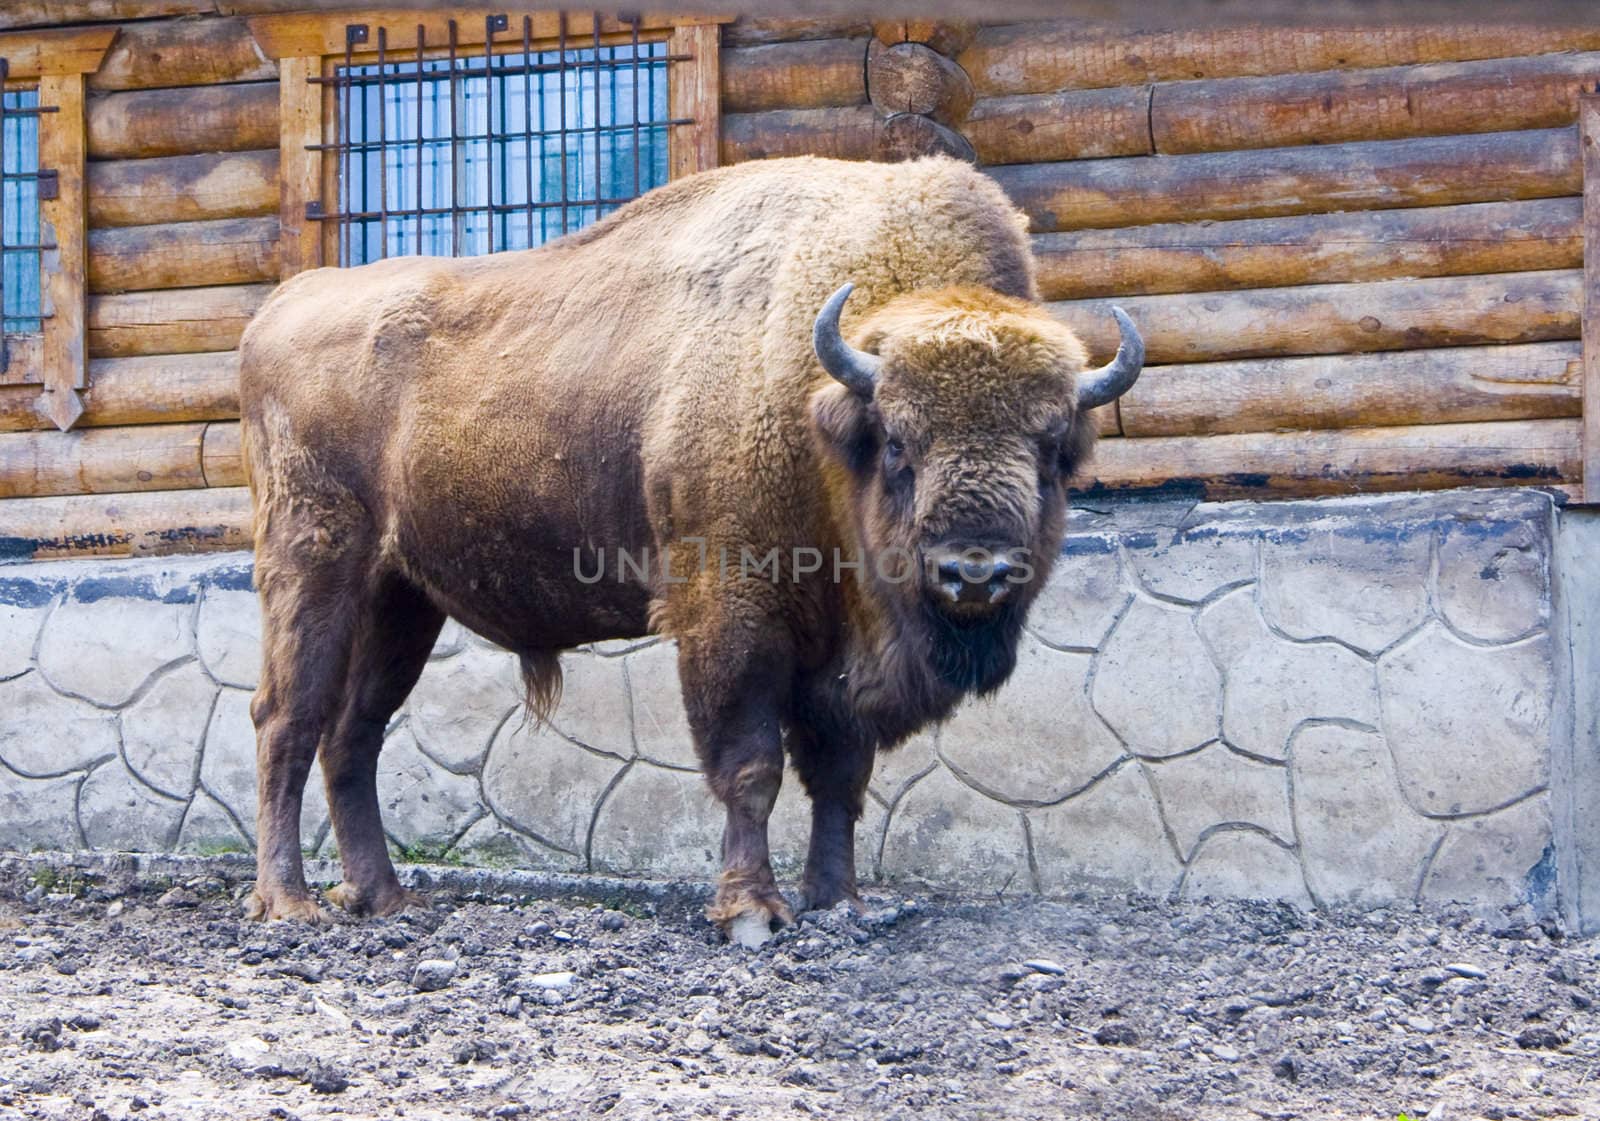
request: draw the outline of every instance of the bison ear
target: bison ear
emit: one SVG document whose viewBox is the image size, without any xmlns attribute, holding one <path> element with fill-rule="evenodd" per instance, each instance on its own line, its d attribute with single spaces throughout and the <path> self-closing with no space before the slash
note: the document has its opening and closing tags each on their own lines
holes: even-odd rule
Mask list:
<svg viewBox="0 0 1600 1121">
<path fill-rule="evenodd" d="M 814 427 L 821 443 L 854 472 L 862 471 L 871 462 L 875 449 L 875 429 L 867 401 L 841 384 L 825 386 L 812 395 L 811 410 Z"/>
</svg>

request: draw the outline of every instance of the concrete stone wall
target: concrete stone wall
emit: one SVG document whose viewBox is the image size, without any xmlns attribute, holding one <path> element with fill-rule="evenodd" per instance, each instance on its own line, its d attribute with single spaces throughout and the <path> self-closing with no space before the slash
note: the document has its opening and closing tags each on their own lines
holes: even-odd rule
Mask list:
<svg viewBox="0 0 1600 1121">
<path fill-rule="evenodd" d="M 977 702 L 880 761 L 858 837 L 864 872 L 876 878 L 991 891 L 1063 893 L 1087 882 L 1154 893 L 1282 898 L 1304 906 L 1458 900 L 1493 908 L 1524 903 L 1575 919 L 1588 824 L 1573 811 L 1573 779 L 1594 770 L 1572 739 L 1572 711 L 1587 694 L 1573 682 L 1554 568 L 1558 513 L 1547 495 L 1524 490 L 1270 504 L 1135 503 L 1075 512 L 1062 559 L 1027 628 L 1015 676 L 994 702 Z M 254 828 L 254 747 L 247 706 L 258 675 L 258 618 L 247 555 L 0 566 L 0 847 L 212 851 L 248 848 Z M 417 689 L 389 730 L 379 784 L 392 840 L 409 855 L 562 870 L 710 878 L 715 870 L 721 820 L 695 768 L 669 644 L 651 640 L 605 644 L 564 656 L 565 696 L 549 727 L 531 728 L 522 717 L 513 658 L 451 623 Z M 791 775 L 773 825 L 779 872 L 794 873 L 803 857 L 807 803 Z M 325 803 L 315 781 L 304 813 L 306 849 L 333 855 Z"/>
</svg>

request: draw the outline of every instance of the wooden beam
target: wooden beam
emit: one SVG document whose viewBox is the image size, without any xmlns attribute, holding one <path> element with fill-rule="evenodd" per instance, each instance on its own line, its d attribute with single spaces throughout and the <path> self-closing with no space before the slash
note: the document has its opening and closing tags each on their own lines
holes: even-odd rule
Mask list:
<svg viewBox="0 0 1600 1121">
<path fill-rule="evenodd" d="M 75 428 L 178 423 L 238 419 L 238 352 L 229 352 L 147 356 L 95 360 L 90 363 L 89 387 L 82 395 L 85 409 Z M 0 432 L 35 430 L 51 426 L 49 419 L 38 412 L 34 393 L 0 388 Z"/>
<path fill-rule="evenodd" d="M 421 25 L 429 46 L 446 45 L 451 19 L 456 20 L 457 47 L 481 47 L 486 41 L 484 15 L 506 13 L 513 27 L 496 39 L 497 45 L 520 48 L 522 17 L 531 17 L 531 38 L 544 46 L 559 35 L 559 12 L 551 10 L 519 10 L 502 7 L 478 9 L 441 9 L 429 6 L 410 9 L 399 7 L 285 12 L 255 16 L 247 21 L 252 34 L 268 59 L 343 56 L 346 48 L 345 27 L 361 23 L 371 28 L 363 61 L 376 49 L 376 28 L 388 27 L 395 54 L 403 52 L 406 39 L 414 43 L 416 28 Z M 732 20 L 732 16 L 679 15 L 661 12 L 641 12 L 640 31 L 657 32 L 684 26 L 714 26 Z M 631 38 L 632 24 L 614 16 L 600 16 L 601 38 L 616 41 Z M 580 14 L 568 17 L 568 36 L 593 36 L 593 22 Z"/>
<path fill-rule="evenodd" d="M 0 56 L 6 60 L 8 77 L 13 80 L 29 80 L 48 75 L 57 76 L 88 74 L 98 69 L 118 31 L 117 27 L 88 27 L 4 33 L 0 35 Z"/>
<path fill-rule="evenodd" d="M 1306 27 L 1271 22 L 1266 9 L 1246 26 L 1206 26 L 1203 21 L 1180 18 L 1164 25 L 1148 21 L 1148 12 L 1141 12 L 1141 28 L 1102 19 L 1075 20 L 1061 17 L 1038 23 L 1010 23 L 982 28 L 958 59 L 974 81 L 979 97 L 1042 93 L 1071 89 L 1144 85 L 1149 83 L 1345 70 L 1479 59 L 1503 59 L 1554 52 L 1600 50 L 1600 28 L 1591 17 L 1562 23 L 1556 18 L 1508 21 L 1479 11 L 1476 18 L 1458 14 L 1436 23 L 1415 17 L 1386 26 L 1372 18 L 1344 21 L 1331 16 L 1324 5 L 1304 10 L 1317 13 Z"/>
<path fill-rule="evenodd" d="M 1583 274 L 1573 269 L 1431 279 L 1319 285 L 1227 292 L 1150 296 L 1051 303 L 1049 310 L 1078 333 L 1099 362 L 1108 360 L 1118 345 L 1117 329 L 1109 307 L 1122 305 L 1142 331 L 1150 364 L 1222 361 L 1254 357 L 1364 352 L 1501 343 L 1522 343 L 1579 338 Z"/>
<path fill-rule="evenodd" d="M 23 560 L 102 555 L 156 555 L 169 553 L 248 549 L 251 543 L 251 503 L 246 487 L 18 499 L 5 502 L 0 509 L 0 560 Z"/>
<path fill-rule="evenodd" d="M 101 293 L 258 283 L 279 278 L 279 223 L 275 217 L 192 222 L 95 230 L 89 234 L 88 270 L 89 292 Z"/>
<path fill-rule="evenodd" d="M 1151 86 L 1130 86 L 978 100 L 963 127 L 981 162 L 991 165 L 1146 155 L 1154 153 L 1149 124 Z"/>
<path fill-rule="evenodd" d="M 835 158 L 866 160 L 876 157 L 881 123 L 877 112 L 869 105 L 823 109 L 777 110 L 758 113 L 730 114 L 723 117 L 720 158 L 725 165 L 747 160 L 802 155 L 815 155 Z"/>
<path fill-rule="evenodd" d="M 1114 228 L 1148 223 L 1231 219 L 1578 195 L 1582 185 L 1575 128 L 1312 146 L 1233 153 L 1138 157 L 995 167 L 989 172 L 1028 215 L 1034 232 L 1081 228 Z"/>
<path fill-rule="evenodd" d="M 1536 420 L 1291 432 L 1105 440 L 1099 443 L 1074 487 L 1079 493 L 1175 487 L 1211 500 L 1247 498 L 1357 494 L 1385 491 L 1521 485 L 1571 486 L 1581 479 L 1580 421 L 1576 419 Z"/>
<path fill-rule="evenodd" d="M 107 91 L 274 80 L 278 69 L 259 50 L 244 20 L 234 16 L 187 20 L 159 20 L 125 23 L 103 62 L 89 78 L 90 89 Z"/>
<path fill-rule="evenodd" d="M 863 69 L 869 39 L 830 38 L 721 49 L 720 57 L 721 79 L 721 109 L 726 112 L 753 112 L 774 109 L 813 108 L 860 105 L 868 99 Z"/>
<path fill-rule="evenodd" d="M 91 357 L 103 358 L 235 350 L 245 326 L 276 285 L 260 284 L 94 296 L 88 302 L 88 337 Z"/>
<path fill-rule="evenodd" d="M 274 83 L 239 84 L 131 91 L 101 94 L 91 102 L 88 119 L 88 151 L 94 159 L 140 158 L 170 156 L 200 152 L 250 151 L 274 147 L 279 143 L 278 88 Z"/>
<path fill-rule="evenodd" d="M 1156 151 L 1171 154 L 1265 148 L 1419 136 L 1509 131 L 1571 125 L 1575 119 L 1579 89 L 1592 89 L 1600 78 L 1600 51 L 1359 70 L 1342 69 L 1317 73 L 1160 84 L 1154 87 L 1149 124 Z"/>
<path fill-rule="evenodd" d="M 144 159 L 98 161 L 88 165 L 88 210 L 90 226 L 97 229 L 228 218 L 254 217 L 275 214 L 279 207 L 279 152 L 274 149 L 264 151 L 205 153 Z"/>
<path fill-rule="evenodd" d="M 1151 366 L 1120 400 L 1122 432 L 1129 437 L 1184 436 L 1305 429 L 1403 426 L 1475 421 L 1523 420 L 1582 415 L 1581 345 L 1575 340 L 1518 345 L 1484 346 Z"/>
<path fill-rule="evenodd" d="M 720 161 L 719 140 L 721 133 L 719 47 L 720 29 L 715 23 L 673 27 L 668 40 L 668 54 L 688 58 L 671 64 L 668 80 L 670 115 L 673 119 L 687 119 L 691 123 L 673 126 L 669 138 L 670 177 L 674 179 L 717 167 Z"/>
<path fill-rule="evenodd" d="M 43 256 L 44 294 L 50 316 L 43 321 L 42 370 L 43 393 L 38 406 L 64 432 L 80 417 L 83 407 L 76 391 L 86 384 L 87 358 L 85 304 L 86 276 L 85 127 L 85 80 L 81 73 L 41 75 L 38 86 L 40 104 L 56 106 L 56 120 L 39 131 L 39 166 L 57 170 L 56 197 L 40 200 L 41 227 L 57 247 Z"/>
<path fill-rule="evenodd" d="M 181 489 L 205 485 L 201 453 L 205 424 L 180 424 L 106 428 L 88 428 L 70 432 L 21 432 L 0 434 L 0 500 L 51 495 Z"/>
<path fill-rule="evenodd" d="M 1176 223 L 1036 234 L 1032 239 L 1041 295 L 1046 299 L 1191 292 L 1581 267 L 1583 255 L 1582 200 L 1575 197 L 1390 210 L 1362 211 L 1231 221 Z"/>
<path fill-rule="evenodd" d="M 322 200 L 324 165 L 323 153 L 310 147 L 322 141 L 324 88 L 310 81 L 322 71 L 320 58 L 286 57 L 280 61 L 279 100 L 280 123 L 278 165 L 281 169 L 278 216 L 280 277 L 284 279 L 323 264 L 322 247 L 324 232 L 320 223 L 307 219 L 307 208 Z"/>
<path fill-rule="evenodd" d="M 1583 279 L 1582 328 L 1584 373 L 1583 382 L 1583 500 L 1590 503 L 1600 502 L 1600 93 L 1591 93 L 1582 98 L 1580 104 L 1580 125 L 1583 177 L 1583 226 L 1585 247 Z"/>
<path fill-rule="evenodd" d="M 929 116 L 946 125 L 955 126 L 965 120 L 972 108 L 974 96 L 971 81 L 956 63 L 925 44 L 917 42 L 901 42 L 889 47 L 873 49 L 867 67 L 867 90 L 872 104 L 886 117 L 904 113 Z"/>
<path fill-rule="evenodd" d="M 830 17 L 768 16 L 741 15 L 723 28 L 723 47 L 732 48 L 772 43 L 812 40 L 866 38 L 873 34 L 871 21 L 858 16 L 844 15 Z"/>
</svg>

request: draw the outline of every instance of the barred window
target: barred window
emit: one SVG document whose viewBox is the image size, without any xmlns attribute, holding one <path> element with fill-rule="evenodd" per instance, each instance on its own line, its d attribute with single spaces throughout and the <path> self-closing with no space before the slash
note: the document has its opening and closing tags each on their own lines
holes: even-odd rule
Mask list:
<svg viewBox="0 0 1600 1121">
<path fill-rule="evenodd" d="M 0 99 L 0 328 L 6 336 L 40 333 L 42 327 L 41 252 L 48 247 L 42 244 L 39 202 L 39 99 L 37 90 L 7 90 Z"/>
<path fill-rule="evenodd" d="M 340 263 L 353 265 L 401 254 L 472 255 L 534 246 L 592 222 L 669 178 L 668 129 L 675 123 L 669 115 L 667 42 L 642 38 L 636 21 L 626 42 L 602 42 L 596 16 L 592 38 L 570 35 L 564 18 L 553 50 L 533 46 L 530 18 L 522 21 L 520 44 L 510 34 L 495 42 L 500 20 L 470 54 L 457 49 L 457 26 L 451 21 L 443 54 L 425 41 L 420 27 L 403 61 L 387 61 L 398 45 L 379 27 L 376 48 L 380 61 L 335 67 L 331 78 L 338 104 L 337 250 Z M 365 29 L 347 29 L 347 55 Z"/>
</svg>

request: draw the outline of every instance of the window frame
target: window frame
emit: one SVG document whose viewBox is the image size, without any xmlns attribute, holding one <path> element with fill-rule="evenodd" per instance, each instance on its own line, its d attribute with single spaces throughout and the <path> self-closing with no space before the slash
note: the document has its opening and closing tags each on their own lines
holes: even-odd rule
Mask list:
<svg viewBox="0 0 1600 1121">
<path fill-rule="evenodd" d="M 531 21 L 531 50 L 553 50 L 560 44 L 561 12 L 478 8 L 429 11 L 363 11 L 261 16 L 247 21 L 259 47 L 280 66 L 280 279 L 338 260 L 338 224 L 313 217 L 321 210 L 336 212 L 326 202 L 337 198 L 337 154 L 322 148 L 337 132 L 337 88 L 330 80 L 340 66 L 377 63 L 377 28 L 386 28 L 389 62 L 409 60 L 417 51 L 402 48 L 422 28 L 430 47 L 446 42 L 453 19 L 458 49 L 479 50 L 487 43 L 486 19 L 503 16 L 511 29 L 520 29 L 524 16 Z M 637 34 L 667 43 L 668 119 L 687 121 L 668 127 L 668 182 L 717 166 L 720 131 L 719 27 L 733 17 L 670 16 L 662 13 L 640 13 Z M 636 32 L 632 20 L 587 13 L 566 15 L 569 49 L 593 43 L 593 19 L 599 19 L 601 46 L 628 44 Z M 496 53 L 522 51 L 522 37 L 507 30 L 493 40 Z M 366 25 L 365 50 L 347 52 L 347 27 Z"/>
<path fill-rule="evenodd" d="M 41 331 L 11 337 L 31 340 L 25 345 L 11 347 L 6 369 L 0 371 L 0 393 L 39 392 L 37 411 L 64 432 L 83 414 L 80 391 L 87 388 L 87 232 L 85 191 L 87 75 L 97 71 L 119 30 L 114 26 L 0 34 L 0 57 L 7 61 L 6 89 L 36 88 L 39 106 L 53 109 L 38 114 L 38 170 L 53 171 L 53 197 L 39 197 L 41 241 L 55 247 L 41 254 Z"/>
</svg>

